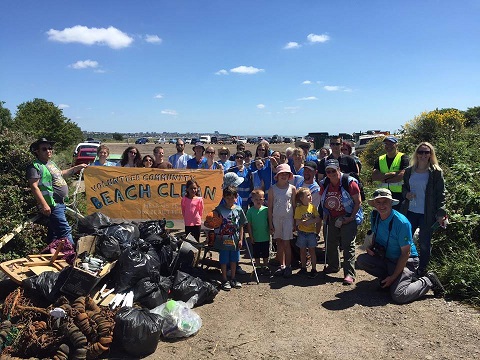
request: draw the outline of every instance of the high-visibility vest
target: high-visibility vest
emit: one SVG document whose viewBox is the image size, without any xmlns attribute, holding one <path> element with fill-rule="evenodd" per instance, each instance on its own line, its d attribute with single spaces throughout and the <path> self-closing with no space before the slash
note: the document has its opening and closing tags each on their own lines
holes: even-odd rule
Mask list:
<svg viewBox="0 0 480 360">
<path fill-rule="evenodd" d="M 404 154 L 400 152 L 398 152 L 389 168 L 387 164 L 387 158 L 386 154 L 379 156 L 379 162 L 380 172 L 384 174 L 391 172 L 396 172 L 400 170 L 401 158 Z M 403 180 L 402 181 L 391 183 L 380 182 L 380 187 L 389 189 L 391 192 L 400 193 L 402 192 L 402 188 Z"/>
<path fill-rule="evenodd" d="M 41 176 L 38 186 L 46 202 L 49 206 L 54 207 L 56 204 L 54 200 L 53 193 L 54 195 L 53 187 L 52 176 L 46 165 L 36 159 L 33 163 L 33 166 L 40 172 Z"/>
</svg>

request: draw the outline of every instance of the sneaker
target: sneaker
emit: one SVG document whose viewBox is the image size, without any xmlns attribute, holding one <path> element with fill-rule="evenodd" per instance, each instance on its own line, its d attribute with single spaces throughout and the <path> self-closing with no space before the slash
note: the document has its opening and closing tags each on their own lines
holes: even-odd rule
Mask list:
<svg viewBox="0 0 480 360">
<path fill-rule="evenodd" d="M 242 284 L 238 281 L 236 279 L 232 279 L 230 282 L 231 287 L 235 288 L 237 289 L 242 288 Z"/>
<path fill-rule="evenodd" d="M 318 273 L 315 269 L 312 269 L 310 273 L 308 274 L 308 278 L 313 279 L 317 277 Z"/>
<path fill-rule="evenodd" d="M 328 266 L 323 270 L 325 274 L 327 274 L 338 273 L 340 270 L 340 268 L 334 268 L 330 266 Z"/>
<path fill-rule="evenodd" d="M 248 273 L 239 266 L 237 266 L 236 270 L 236 274 L 240 275 L 244 275 Z"/>
<path fill-rule="evenodd" d="M 355 280 L 354 278 L 348 275 L 344 278 L 343 283 L 343 285 L 353 285 L 353 284 Z"/>
<path fill-rule="evenodd" d="M 283 276 L 285 271 L 285 268 L 283 268 L 280 267 L 274 272 L 274 276 Z"/>
<path fill-rule="evenodd" d="M 305 268 L 301 268 L 300 271 L 297 272 L 297 275 L 306 275 L 307 273 L 307 269 Z"/>
<path fill-rule="evenodd" d="M 231 286 L 230 282 L 228 281 L 224 281 L 226 282 L 223 282 L 221 286 L 222 290 L 226 291 L 230 291 L 232 287 Z"/>
<path fill-rule="evenodd" d="M 435 297 L 440 298 L 444 296 L 445 292 L 445 290 L 443 286 L 438 278 L 435 273 L 429 271 L 426 275 L 427 278 L 431 281 L 432 285 L 431 289 L 433 290 L 434 294 Z"/>
<path fill-rule="evenodd" d="M 285 278 L 289 278 L 292 274 L 292 268 L 289 266 L 287 266 L 284 271 L 283 276 Z"/>
</svg>

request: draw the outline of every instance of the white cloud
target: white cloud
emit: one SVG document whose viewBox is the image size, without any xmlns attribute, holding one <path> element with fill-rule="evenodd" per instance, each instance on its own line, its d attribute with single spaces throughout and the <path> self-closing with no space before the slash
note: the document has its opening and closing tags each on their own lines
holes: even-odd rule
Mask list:
<svg viewBox="0 0 480 360">
<path fill-rule="evenodd" d="M 228 75 L 228 71 L 224 69 L 222 69 L 218 71 L 214 74 L 217 75 Z"/>
<path fill-rule="evenodd" d="M 295 42 L 288 42 L 284 47 L 283 49 L 294 49 L 299 48 L 302 46 L 299 43 Z"/>
<path fill-rule="evenodd" d="M 162 99 L 164 96 L 162 94 L 158 94 L 153 97 L 156 99 Z"/>
<path fill-rule="evenodd" d="M 162 110 L 161 113 L 162 114 L 175 116 L 178 115 L 177 111 L 169 109 L 164 109 L 166 110 Z"/>
<path fill-rule="evenodd" d="M 93 45 L 95 44 L 106 45 L 114 49 L 118 49 L 130 46 L 130 45 L 134 40 L 125 33 L 111 26 L 107 28 L 89 28 L 85 26 L 77 25 L 76 26 L 62 30 L 50 29 L 47 33 L 49 40 L 65 43 L 79 43 L 87 45 Z"/>
<path fill-rule="evenodd" d="M 304 85 L 312 84 L 313 83 L 309 80 L 306 80 L 301 83 Z"/>
<path fill-rule="evenodd" d="M 80 69 L 93 68 L 97 68 L 98 66 L 98 62 L 96 61 L 88 60 L 86 60 L 82 61 L 78 61 L 75 63 L 68 66 L 74 69 Z"/>
<path fill-rule="evenodd" d="M 349 88 L 344 86 L 329 86 L 327 85 L 323 87 L 326 91 L 337 91 L 350 92 L 353 90 Z"/>
<path fill-rule="evenodd" d="M 263 104 L 259 104 L 255 106 L 259 109 L 264 109 L 265 107 L 265 105 Z"/>
<path fill-rule="evenodd" d="M 285 112 L 293 114 L 297 112 L 300 108 L 301 107 L 291 106 L 287 106 L 289 107 L 284 107 Z"/>
<path fill-rule="evenodd" d="M 264 72 L 264 69 L 254 68 L 256 67 L 250 66 L 245 66 L 243 65 L 229 70 L 233 73 L 246 74 L 256 74 L 260 72 Z"/>
<path fill-rule="evenodd" d="M 95 69 L 94 72 L 97 73 L 104 73 L 107 71 L 100 69 Z"/>
<path fill-rule="evenodd" d="M 58 108 L 63 109 L 71 107 L 70 106 L 66 104 L 60 104 L 59 103 Z"/>
<path fill-rule="evenodd" d="M 306 101 L 317 100 L 317 97 L 313 96 L 308 96 L 310 97 L 303 97 L 296 100 L 300 101 Z"/>
<path fill-rule="evenodd" d="M 156 35 L 148 35 L 148 33 L 145 37 L 145 41 L 149 43 L 161 43 L 162 41 L 162 39 Z"/>
<path fill-rule="evenodd" d="M 308 41 L 312 43 L 322 43 L 326 42 L 330 40 L 330 37 L 327 35 L 326 34 L 318 35 L 312 33 L 307 36 Z"/>
</svg>

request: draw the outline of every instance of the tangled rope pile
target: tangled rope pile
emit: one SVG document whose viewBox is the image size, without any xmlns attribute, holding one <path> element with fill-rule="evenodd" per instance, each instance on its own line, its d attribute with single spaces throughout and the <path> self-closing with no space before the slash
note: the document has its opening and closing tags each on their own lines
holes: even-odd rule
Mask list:
<svg viewBox="0 0 480 360">
<path fill-rule="evenodd" d="M 32 306 L 32 302 L 24 296 L 23 289 L 18 288 L 7 296 L 3 306 L 3 316 L 6 320 L 0 323 L 0 354 L 2 359 L 9 359 L 28 358 L 34 356 L 59 360 L 75 359 L 73 360 L 95 359 L 108 350 L 113 340 L 114 314 L 109 308 L 99 308 L 90 297 L 79 297 L 71 305 L 65 297 L 60 297 L 56 303 L 46 308 Z M 60 319 L 56 319 L 49 314 L 55 308 L 60 308 L 65 312 L 66 316 Z"/>
</svg>

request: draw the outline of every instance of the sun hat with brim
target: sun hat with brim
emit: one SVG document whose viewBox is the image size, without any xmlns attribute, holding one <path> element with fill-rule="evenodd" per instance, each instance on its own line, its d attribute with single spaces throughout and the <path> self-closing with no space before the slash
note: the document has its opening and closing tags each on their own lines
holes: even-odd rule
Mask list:
<svg viewBox="0 0 480 360">
<path fill-rule="evenodd" d="M 339 169 L 340 168 L 339 161 L 335 159 L 329 159 L 325 161 L 325 169 L 331 168 L 335 169 Z"/>
<path fill-rule="evenodd" d="M 384 138 L 383 142 L 384 142 L 388 141 L 394 143 L 398 143 L 398 139 L 396 137 L 392 136 L 388 136 Z"/>
<path fill-rule="evenodd" d="M 40 144 L 45 143 L 46 143 L 53 146 L 56 143 L 53 141 L 48 140 L 45 138 L 41 138 L 37 140 L 30 145 L 30 152 L 32 152 L 32 153 L 36 150 L 38 150 Z"/>
<path fill-rule="evenodd" d="M 375 190 L 373 194 L 373 198 L 368 200 L 368 204 L 373 207 L 374 207 L 374 203 L 375 199 L 382 198 L 386 198 L 392 200 L 392 205 L 397 205 L 399 204 L 399 200 L 393 198 L 390 190 L 385 188 L 380 188 L 376 190 Z"/>
<path fill-rule="evenodd" d="M 277 180 L 279 174 L 284 173 L 289 173 L 289 181 L 293 179 L 293 174 L 289 165 L 287 164 L 281 164 L 277 166 L 275 172 L 276 170 L 276 174 L 274 177 L 275 180 Z"/>
<path fill-rule="evenodd" d="M 244 182 L 244 178 L 237 175 L 236 173 L 232 172 L 228 172 L 224 175 L 223 180 L 222 190 L 230 186 L 237 187 Z"/>
<path fill-rule="evenodd" d="M 205 148 L 203 143 L 201 142 L 196 142 L 193 148 L 194 151 L 195 149 L 195 148 L 200 147 L 204 150 L 202 151 L 205 151 Z"/>
<path fill-rule="evenodd" d="M 304 139 L 300 139 L 302 140 L 297 140 L 295 143 L 295 147 L 299 148 L 306 147 L 310 148 L 311 147 L 311 143 Z"/>
</svg>

